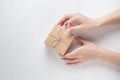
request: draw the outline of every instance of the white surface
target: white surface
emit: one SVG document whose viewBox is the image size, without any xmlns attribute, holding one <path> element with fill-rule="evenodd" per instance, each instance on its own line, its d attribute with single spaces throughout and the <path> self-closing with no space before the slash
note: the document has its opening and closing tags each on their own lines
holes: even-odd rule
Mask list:
<svg viewBox="0 0 120 80">
<path fill-rule="evenodd" d="M 120 72 L 117 68 L 110 65 L 99 62 L 91 62 L 79 65 L 80 66 L 69 66 L 65 65 L 63 61 L 58 56 L 54 55 L 57 54 L 53 52 L 49 49 L 43 43 L 49 32 L 52 28 L 53 26 L 64 14 L 78 12 L 84 13 L 86 15 L 93 18 L 102 16 L 108 13 L 118 9 L 120 8 L 120 0 L 0 0 L 0 80 L 120 80 Z M 120 27 L 116 27 L 112 26 L 114 27 L 109 27 L 110 29 L 107 28 L 96 31 L 90 32 L 89 38 L 93 40 L 93 42 L 102 46 L 106 48 L 119 51 L 120 49 Z"/>
</svg>

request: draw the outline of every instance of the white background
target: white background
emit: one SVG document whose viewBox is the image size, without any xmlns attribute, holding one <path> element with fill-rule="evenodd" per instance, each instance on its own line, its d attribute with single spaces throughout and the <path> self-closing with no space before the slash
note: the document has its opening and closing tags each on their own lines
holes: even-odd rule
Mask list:
<svg viewBox="0 0 120 80">
<path fill-rule="evenodd" d="M 67 66 L 54 51 L 53 51 L 45 46 L 44 41 L 47 36 L 49 32 L 52 28 L 54 24 L 56 24 L 63 15 L 70 13 L 78 12 L 82 13 L 87 16 L 94 18 L 100 17 L 120 8 L 120 0 L 0 0 L 0 80 L 120 80 L 120 70 L 114 66 L 101 62 L 93 61 L 95 62 L 90 62 L 83 64 L 75 66 Z M 101 46 L 111 50 L 120 51 L 120 27 L 118 26 L 110 26 L 105 28 L 93 31 L 87 33 L 86 31 L 85 36 L 92 40 L 95 43 Z"/>
</svg>

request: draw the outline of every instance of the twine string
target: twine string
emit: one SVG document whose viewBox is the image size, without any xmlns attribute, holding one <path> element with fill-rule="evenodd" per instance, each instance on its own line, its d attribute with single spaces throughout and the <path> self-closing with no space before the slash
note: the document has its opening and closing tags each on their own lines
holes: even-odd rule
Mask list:
<svg viewBox="0 0 120 80">
<path fill-rule="evenodd" d="M 62 42 L 67 45 L 62 39 L 64 39 L 62 37 L 65 31 L 62 30 L 62 27 L 58 32 L 58 36 L 60 37 L 55 37 L 55 36 L 51 34 L 49 35 L 55 39 L 52 41 L 51 42 L 52 45 L 51 46 L 55 48 L 56 47 L 58 46 L 58 50 L 60 51 L 60 43 Z"/>
</svg>

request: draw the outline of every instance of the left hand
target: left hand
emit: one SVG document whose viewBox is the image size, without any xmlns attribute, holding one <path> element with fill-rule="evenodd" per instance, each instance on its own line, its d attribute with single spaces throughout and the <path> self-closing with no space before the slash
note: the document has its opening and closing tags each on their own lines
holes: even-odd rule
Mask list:
<svg viewBox="0 0 120 80">
<path fill-rule="evenodd" d="M 67 55 L 62 56 L 62 58 L 66 63 L 70 65 L 73 64 L 77 64 L 85 62 L 92 60 L 95 60 L 100 58 L 101 57 L 104 50 L 105 49 L 101 49 L 103 48 L 97 46 L 91 42 L 79 37 L 80 38 L 75 38 L 78 40 L 81 42 L 82 42 L 83 45 L 78 48 L 75 50 L 71 52 L 66 54 Z"/>
<path fill-rule="evenodd" d="M 77 32 L 84 31 L 92 29 L 99 27 L 101 27 L 99 25 L 99 23 L 100 25 L 99 20 L 95 19 L 92 19 L 80 13 L 76 13 L 72 14 L 68 14 L 63 17 L 58 23 L 58 25 L 62 25 L 60 26 L 66 25 L 67 31 L 69 31 L 71 33 L 76 33 Z"/>
</svg>

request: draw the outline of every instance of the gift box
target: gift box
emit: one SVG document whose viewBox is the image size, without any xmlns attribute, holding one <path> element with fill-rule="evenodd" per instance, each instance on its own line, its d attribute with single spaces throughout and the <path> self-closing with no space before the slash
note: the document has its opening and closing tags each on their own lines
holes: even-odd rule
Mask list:
<svg viewBox="0 0 120 80">
<path fill-rule="evenodd" d="M 61 55 L 65 55 L 66 52 L 70 46 L 72 42 L 75 37 L 74 35 L 69 33 L 69 32 L 66 31 L 66 29 L 59 25 L 55 25 L 51 32 L 49 33 L 47 39 L 46 38 L 45 43 L 48 47 L 49 46 L 59 53 Z"/>
</svg>

